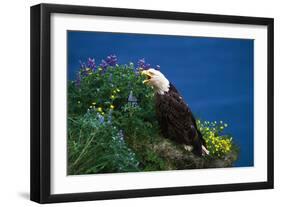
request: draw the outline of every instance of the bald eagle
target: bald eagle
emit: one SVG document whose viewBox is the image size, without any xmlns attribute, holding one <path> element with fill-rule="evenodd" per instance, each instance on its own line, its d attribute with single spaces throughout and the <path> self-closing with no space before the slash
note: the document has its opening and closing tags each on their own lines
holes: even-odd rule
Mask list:
<svg viewBox="0 0 281 207">
<path fill-rule="evenodd" d="M 183 145 L 188 150 L 199 156 L 210 154 L 206 147 L 206 143 L 197 127 L 195 119 L 190 109 L 182 97 L 177 90 L 160 71 L 150 68 L 150 69 L 141 71 L 141 74 L 146 76 L 146 78 L 143 82 L 153 87 L 155 93 L 156 103 L 156 113 L 160 128 L 163 136 Z"/>
</svg>

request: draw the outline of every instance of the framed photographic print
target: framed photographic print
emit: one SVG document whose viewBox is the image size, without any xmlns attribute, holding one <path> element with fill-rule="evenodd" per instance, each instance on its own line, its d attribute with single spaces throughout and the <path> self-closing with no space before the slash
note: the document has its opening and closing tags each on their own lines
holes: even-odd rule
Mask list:
<svg viewBox="0 0 281 207">
<path fill-rule="evenodd" d="M 42 203 L 124 198 L 262 189 L 273 188 L 273 19 L 269 18 L 234 16 L 126 9 L 46 4 L 31 6 L 31 200 Z"/>
</svg>

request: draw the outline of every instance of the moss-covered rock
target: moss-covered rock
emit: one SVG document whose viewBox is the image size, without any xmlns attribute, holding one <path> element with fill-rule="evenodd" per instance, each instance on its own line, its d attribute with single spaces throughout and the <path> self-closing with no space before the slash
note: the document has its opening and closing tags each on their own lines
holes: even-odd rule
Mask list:
<svg viewBox="0 0 281 207">
<path fill-rule="evenodd" d="M 234 150 L 230 152 L 223 157 L 219 158 L 214 158 L 207 155 L 203 157 L 199 157 L 188 151 L 182 146 L 174 143 L 166 138 L 161 138 L 163 139 L 158 139 L 158 141 L 154 143 L 149 145 L 148 147 L 163 159 L 167 164 L 167 170 L 184 169 L 188 169 L 211 168 L 218 168 L 229 167 L 233 166 L 233 164 L 237 159 L 238 155 L 238 151 Z"/>
</svg>

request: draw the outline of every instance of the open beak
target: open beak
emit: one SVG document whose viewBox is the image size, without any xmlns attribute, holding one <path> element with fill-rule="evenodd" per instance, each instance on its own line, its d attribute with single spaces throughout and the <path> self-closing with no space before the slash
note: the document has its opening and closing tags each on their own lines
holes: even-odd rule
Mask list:
<svg viewBox="0 0 281 207">
<path fill-rule="evenodd" d="M 149 80 L 150 80 L 152 76 L 151 75 L 147 70 L 143 70 L 141 73 L 141 75 L 145 75 L 147 79 L 142 82 L 145 83 L 149 82 Z"/>
</svg>

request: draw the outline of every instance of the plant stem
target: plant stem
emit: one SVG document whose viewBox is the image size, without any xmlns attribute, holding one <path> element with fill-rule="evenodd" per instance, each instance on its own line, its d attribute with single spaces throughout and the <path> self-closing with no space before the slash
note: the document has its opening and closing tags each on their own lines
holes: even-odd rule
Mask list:
<svg viewBox="0 0 281 207">
<path fill-rule="evenodd" d="M 88 141 L 78 157 L 74 162 L 71 167 L 75 166 L 80 160 L 86 151 L 88 147 L 93 140 L 95 136 L 95 133 Z"/>
</svg>

